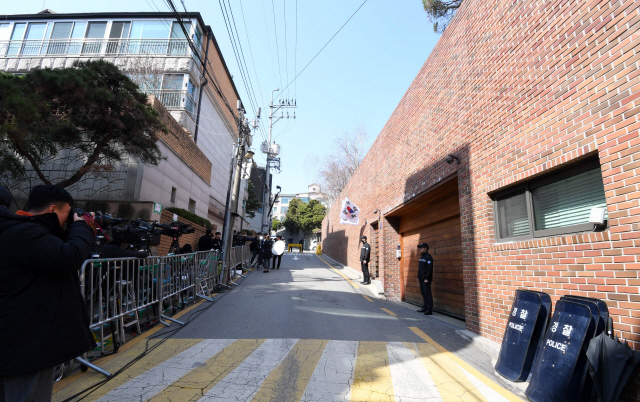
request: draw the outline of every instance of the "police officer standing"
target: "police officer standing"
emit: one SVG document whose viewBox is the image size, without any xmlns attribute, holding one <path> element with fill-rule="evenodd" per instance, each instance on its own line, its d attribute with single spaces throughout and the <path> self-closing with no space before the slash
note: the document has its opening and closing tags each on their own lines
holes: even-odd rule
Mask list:
<svg viewBox="0 0 640 402">
<path fill-rule="evenodd" d="M 417 247 L 422 250 L 422 252 L 419 261 L 417 278 L 420 285 L 420 289 L 423 300 L 423 307 L 417 311 L 425 314 L 426 315 L 432 315 L 433 301 L 431 289 L 431 285 L 433 281 L 433 258 L 428 252 L 429 247 L 428 247 L 427 243 L 420 243 Z"/>
<path fill-rule="evenodd" d="M 361 248 L 360 257 L 361 267 L 363 274 L 364 279 L 362 284 L 371 284 L 369 269 L 370 255 L 370 246 L 367 242 L 367 237 L 362 235 L 361 240 L 362 244 Z"/>
</svg>

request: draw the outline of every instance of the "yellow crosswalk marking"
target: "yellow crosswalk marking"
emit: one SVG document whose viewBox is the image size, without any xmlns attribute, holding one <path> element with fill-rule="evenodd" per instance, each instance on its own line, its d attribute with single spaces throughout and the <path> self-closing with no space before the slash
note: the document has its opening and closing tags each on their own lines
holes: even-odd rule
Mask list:
<svg viewBox="0 0 640 402">
<path fill-rule="evenodd" d="M 196 368 L 164 390 L 153 397 L 149 402 L 189 401 L 196 401 L 234 370 L 266 340 L 264 339 L 253 340 L 247 339 L 245 340 L 237 340 L 215 356 L 210 359 L 202 365 Z"/>
<path fill-rule="evenodd" d="M 500 386 L 488 378 L 473 367 L 437 343 L 417 327 L 409 327 L 410 330 L 437 349 L 438 351 L 471 374 L 473 376 L 505 398 L 509 401 L 516 402 L 521 402 L 522 400 L 510 392 Z"/>
<path fill-rule="evenodd" d="M 146 339 L 165 327 L 157 324 L 156 327 L 147 331 L 121 346 L 118 354 L 114 354 L 101 358 L 97 364 L 109 372 L 113 372 L 111 368 L 107 368 L 107 362 L 118 357 L 123 356 L 124 352 L 143 342 L 142 349 L 138 348 L 137 355 L 144 351 L 144 345 L 146 345 Z M 70 384 L 78 382 L 82 378 L 86 376 L 95 376 L 91 385 L 105 379 L 106 378 L 92 370 L 85 372 L 78 371 L 54 384 L 53 392 L 56 393 L 66 387 Z M 205 300 L 201 300 L 172 316 L 173 319 L 178 319 L 202 304 Z M 128 358 L 128 360 L 123 360 L 124 363 L 118 363 L 109 366 L 119 369 L 132 358 Z M 214 298 L 219 293 L 214 293 L 209 297 Z M 74 394 L 74 393 L 68 395 L 70 396 Z"/>
<path fill-rule="evenodd" d="M 177 355 L 202 341 L 202 339 L 169 339 L 165 341 L 166 342 L 151 353 L 140 360 L 119 375 L 113 378 L 109 382 L 98 388 L 86 398 L 82 401 L 95 401 L 112 390 L 126 383 L 139 375 L 144 373 L 165 361 Z"/>
<path fill-rule="evenodd" d="M 389 368 L 389 362 L 386 342 L 359 342 L 354 380 L 351 390 L 351 401 L 357 402 L 372 401 L 379 402 L 386 401 L 391 402 L 395 401 L 391 374 Z"/>
<path fill-rule="evenodd" d="M 444 402 L 487 402 L 485 397 L 478 391 L 461 370 L 459 366 L 442 354 L 436 349 L 432 345 L 423 343 L 418 344 L 410 343 L 405 343 L 405 346 L 420 358 L 425 368 L 430 374 Z"/>
<path fill-rule="evenodd" d="M 316 366 L 328 341 L 324 340 L 299 340 L 279 366 L 271 372 L 252 401 L 257 402 L 267 402 L 271 401 L 288 402 L 296 402 L 300 401 L 309 382 Z"/>
<path fill-rule="evenodd" d="M 393 401 L 425 394 L 425 398 L 447 402 L 521 401 L 520 399 L 444 348 L 415 326 L 409 329 L 428 343 L 349 341 L 350 348 L 337 349 L 330 346 L 343 341 L 311 340 L 218 339 L 214 340 L 186 339 L 168 339 L 156 349 L 83 399 L 89 401 L 129 400 L 133 395 L 141 400 L 156 402 L 183 401 L 198 401 L 206 395 L 205 399 L 221 387 L 231 387 L 229 392 L 241 391 L 254 402 L 278 401 L 283 402 L 301 401 L 304 396 L 326 393 L 343 398 L 350 393 L 351 401 Z M 90 372 L 56 392 L 52 400 L 61 401 L 103 380 L 101 375 Z M 145 342 L 140 342 L 101 365 L 108 370 L 115 373 L 144 351 Z M 254 367 L 263 367 L 262 373 L 252 386 L 243 383 L 244 371 L 249 374 Z M 288 341 L 287 347 L 275 358 L 270 359 L 271 342 Z M 340 385 L 336 389 L 326 390 L 337 374 L 341 375 Z M 339 359 L 339 366 L 327 364 L 326 358 Z M 157 345 L 160 340 L 150 340 L 150 346 Z M 267 368 L 262 364 L 271 361 Z"/>
<path fill-rule="evenodd" d="M 89 369 L 86 373 L 82 373 L 75 378 L 70 382 L 58 389 L 54 388 L 53 401 L 55 402 L 64 400 L 106 379 L 102 374 Z M 137 356 L 144 352 L 146 346 L 146 342 L 139 342 L 123 352 L 109 356 L 109 360 L 105 362 L 106 359 L 101 359 L 97 361 L 98 365 L 111 373 L 114 373 L 123 367 Z M 161 340 L 152 340 L 148 343 L 150 348 Z"/>
</svg>

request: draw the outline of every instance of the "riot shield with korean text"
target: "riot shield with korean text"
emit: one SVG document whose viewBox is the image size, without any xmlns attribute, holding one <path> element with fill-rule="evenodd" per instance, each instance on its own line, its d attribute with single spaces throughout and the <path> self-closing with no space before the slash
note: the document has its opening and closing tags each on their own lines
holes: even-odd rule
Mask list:
<svg viewBox="0 0 640 402">
<path fill-rule="evenodd" d="M 543 342 L 542 348 L 533 368 L 529 385 L 524 394 L 533 402 L 549 402 L 580 401 L 583 392 L 580 388 L 586 362 L 583 358 L 584 354 L 583 346 L 589 342 L 595 331 L 595 321 L 589 306 L 571 300 L 563 299 L 556 303 L 555 310 Z"/>
<path fill-rule="evenodd" d="M 544 334 L 551 305 L 551 301 L 548 295 L 544 293 L 519 289 L 516 293 L 509 318 L 495 370 L 504 377 L 512 381 L 526 381 L 529 376 L 530 371 L 535 359 Z"/>
</svg>

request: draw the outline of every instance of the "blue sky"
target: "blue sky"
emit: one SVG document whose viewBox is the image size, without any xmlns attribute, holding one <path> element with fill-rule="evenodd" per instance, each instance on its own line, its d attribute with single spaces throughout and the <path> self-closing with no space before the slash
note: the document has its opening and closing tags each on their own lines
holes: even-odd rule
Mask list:
<svg viewBox="0 0 640 402">
<path fill-rule="evenodd" d="M 439 38 L 428 21 L 420 0 L 368 0 L 344 28 L 288 89 L 283 96 L 297 99 L 296 119 L 282 120 L 274 125 L 273 136 L 281 147 L 282 173 L 274 175 L 273 183 L 282 187 L 284 193 L 304 192 L 317 176 L 312 162 L 331 152 L 334 139 L 362 124 L 369 134 L 367 146 L 372 144 L 423 64 Z M 230 0 L 233 14 L 257 101 L 262 108 L 262 124 L 267 134 L 270 94 L 273 89 L 283 89 L 320 49 L 361 4 L 362 0 L 319 0 Z M 248 119 L 254 117 L 245 85 L 240 73 L 218 1 L 183 0 L 187 11 L 200 11 L 206 24 L 211 26 L 245 105 Z M 72 0 L 44 0 L 44 7 L 59 13 L 82 12 L 169 11 L 163 0 L 111 0 L 103 2 Z M 42 9 L 43 0 L 30 0 L 25 2 L 3 2 L 2 13 L 12 14 L 36 13 Z M 258 150 L 263 136 L 258 132 L 254 138 L 254 150 Z M 265 156 L 256 151 L 256 162 L 264 166 Z M 296 42 L 296 4 L 297 8 L 297 47 Z M 180 0 L 174 2 L 182 10 Z"/>
</svg>

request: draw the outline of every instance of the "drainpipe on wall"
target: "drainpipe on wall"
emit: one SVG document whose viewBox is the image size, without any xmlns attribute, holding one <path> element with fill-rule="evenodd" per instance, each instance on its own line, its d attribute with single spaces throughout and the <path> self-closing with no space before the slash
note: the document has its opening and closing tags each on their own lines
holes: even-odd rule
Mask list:
<svg viewBox="0 0 640 402">
<path fill-rule="evenodd" d="M 196 124 L 194 135 L 194 143 L 198 144 L 197 143 L 198 134 L 199 128 L 199 123 L 203 91 L 204 87 L 208 82 L 205 78 L 204 82 L 201 84 L 199 92 L 198 101 Z M 207 44 L 205 52 L 205 56 L 202 74 L 203 77 L 205 77 L 206 71 L 208 58 L 208 52 L 211 39 L 213 33 L 211 27 L 208 27 L 207 34 Z"/>
</svg>

